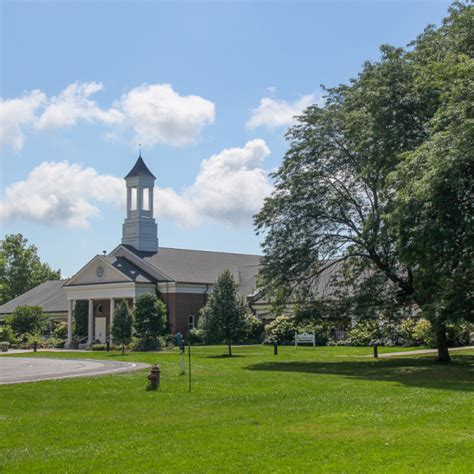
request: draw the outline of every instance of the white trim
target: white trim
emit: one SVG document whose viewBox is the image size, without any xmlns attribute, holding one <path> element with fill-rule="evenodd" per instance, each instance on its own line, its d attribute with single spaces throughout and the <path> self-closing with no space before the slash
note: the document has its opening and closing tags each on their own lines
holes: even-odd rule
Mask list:
<svg viewBox="0 0 474 474">
<path fill-rule="evenodd" d="M 91 345 L 93 341 L 94 323 L 94 307 L 93 300 L 89 298 L 88 303 L 88 343 L 89 347 Z"/>
<path fill-rule="evenodd" d="M 177 283 L 168 283 L 158 283 L 158 289 L 162 294 L 171 293 L 175 293 L 198 294 L 205 294 L 211 291 L 213 285 L 209 284 L 205 284 Z"/>
<path fill-rule="evenodd" d="M 66 294 L 68 300 L 100 299 L 123 298 L 134 298 L 146 293 L 155 292 L 157 286 L 153 283 L 137 283 L 133 282 L 111 283 L 104 283 L 64 287 Z"/>
<path fill-rule="evenodd" d="M 67 332 L 68 330 L 67 337 L 67 343 L 70 344 L 72 340 L 72 334 L 73 318 L 73 314 L 75 302 L 74 300 L 68 300 L 67 305 L 68 303 L 68 315 Z"/>
<path fill-rule="evenodd" d="M 113 325 L 114 316 L 115 306 L 115 300 L 114 298 L 110 298 L 110 308 L 109 327 L 109 337 L 111 344 L 113 341 L 112 331 Z"/>
<path fill-rule="evenodd" d="M 132 279 L 121 272 L 114 267 L 102 256 L 96 255 L 85 265 L 77 272 L 71 277 L 67 283 L 63 285 L 63 288 L 66 288 L 72 285 L 74 285 L 74 281 L 78 279 L 80 275 L 91 268 L 98 260 L 108 268 L 112 270 L 112 272 L 120 276 L 125 281 L 133 281 Z M 99 284 L 104 280 L 104 276 L 99 280 Z"/>
</svg>

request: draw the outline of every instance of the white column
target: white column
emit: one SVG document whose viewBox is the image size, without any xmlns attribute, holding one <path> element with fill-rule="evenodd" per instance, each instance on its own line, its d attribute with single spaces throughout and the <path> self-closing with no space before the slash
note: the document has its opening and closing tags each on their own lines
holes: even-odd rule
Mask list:
<svg viewBox="0 0 474 474">
<path fill-rule="evenodd" d="M 127 217 L 130 217 L 131 203 L 131 198 L 132 192 L 131 188 L 127 187 Z"/>
<path fill-rule="evenodd" d="M 137 186 L 137 211 L 142 211 L 143 207 L 143 187 L 139 186 Z"/>
<path fill-rule="evenodd" d="M 91 345 L 93 341 L 94 321 L 94 305 L 93 300 L 90 299 L 88 303 L 88 345 Z"/>
<path fill-rule="evenodd" d="M 153 205 L 153 187 L 149 187 L 151 188 L 148 188 L 148 193 L 149 199 L 148 197 L 149 204 L 150 216 L 153 217 L 154 210 Z"/>
<path fill-rule="evenodd" d="M 114 314 L 115 306 L 115 300 L 112 298 L 110 301 L 110 321 L 109 334 L 111 344 L 113 342 L 112 331 Z"/>
<path fill-rule="evenodd" d="M 69 300 L 68 303 L 68 329 L 67 342 L 68 346 L 71 344 L 72 340 L 72 336 L 73 316 L 74 300 Z"/>
</svg>

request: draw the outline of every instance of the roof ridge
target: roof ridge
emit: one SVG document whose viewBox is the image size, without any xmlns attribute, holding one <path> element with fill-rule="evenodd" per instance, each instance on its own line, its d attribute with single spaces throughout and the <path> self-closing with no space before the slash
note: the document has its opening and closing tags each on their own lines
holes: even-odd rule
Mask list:
<svg viewBox="0 0 474 474">
<path fill-rule="evenodd" d="M 170 247 L 164 247 L 160 246 L 158 252 L 157 251 L 158 255 L 160 249 L 175 250 L 185 251 L 196 252 L 200 252 L 213 253 L 224 254 L 244 256 L 253 256 L 261 258 L 264 255 L 234 252 L 218 251 L 211 250 L 193 249 L 189 249 Z"/>
</svg>

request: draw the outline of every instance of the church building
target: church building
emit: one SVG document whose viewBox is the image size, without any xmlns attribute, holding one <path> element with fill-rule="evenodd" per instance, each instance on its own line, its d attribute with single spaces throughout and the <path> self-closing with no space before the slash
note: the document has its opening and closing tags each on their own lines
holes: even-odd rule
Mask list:
<svg viewBox="0 0 474 474">
<path fill-rule="evenodd" d="M 256 301 L 256 278 L 261 258 L 257 255 L 164 248 L 159 247 L 157 224 L 154 218 L 153 200 L 155 177 L 140 156 L 125 178 L 127 200 L 126 215 L 122 228 L 122 242 L 108 254 L 96 255 L 70 279 L 45 282 L 0 307 L 0 319 L 20 305 L 41 306 L 44 312 L 54 319 L 68 321 L 68 342 L 72 340 L 72 322 L 75 303 L 84 300 L 88 301 L 88 329 L 87 346 L 96 341 L 105 342 L 109 338 L 113 320 L 114 309 L 118 301 L 126 300 L 132 305 L 136 298 L 146 293 L 160 295 L 166 304 L 171 331 L 185 333 L 196 325 L 200 310 L 205 304 L 215 282 L 220 274 L 227 268 L 231 271 L 242 295 L 246 296 L 256 316 L 265 317 L 265 304 Z"/>
</svg>

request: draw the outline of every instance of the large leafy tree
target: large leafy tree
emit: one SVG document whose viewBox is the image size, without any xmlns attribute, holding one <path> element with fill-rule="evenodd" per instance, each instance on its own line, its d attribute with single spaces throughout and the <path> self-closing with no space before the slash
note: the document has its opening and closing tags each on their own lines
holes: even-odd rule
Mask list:
<svg viewBox="0 0 474 474">
<path fill-rule="evenodd" d="M 228 355 L 232 357 L 232 344 L 242 337 L 248 331 L 249 321 L 249 309 L 244 297 L 239 294 L 238 289 L 231 272 L 227 269 L 219 275 L 212 292 L 204 308 L 202 308 L 198 326 L 203 332 L 206 340 L 213 342 L 225 342 L 228 347 Z"/>
<path fill-rule="evenodd" d="M 0 241 L 0 304 L 5 303 L 43 282 L 60 278 L 60 270 L 52 270 L 48 264 L 42 262 L 37 254 L 37 247 L 33 245 L 28 245 L 28 240 L 24 238 L 22 234 L 10 234 Z"/>
<path fill-rule="evenodd" d="M 400 163 L 392 176 L 397 192 L 396 208 L 391 217 L 393 225 L 397 231 L 397 242 L 401 260 L 411 267 L 416 285 L 416 298 L 422 302 L 425 314 L 437 331 L 440 346 L 446 343 L 442 337 L 447 323 L 462 319 L 474 321 L 474 105 L 474 15 L 472 9 L 453 9 L 442 30 L 428 30 L 419 44 L 416 54 L 417 61 L 428 64 L 416 78 L 416 88 L 428 90 L 431 84 L 436 84 L 439 89 L 439 105 L 428 124 L 428 137 L 419 147 L 404 154 Z"/>
<path fill-rule="evenodd" d="M 446 314 L 455 319 L 471 312 L 465 305 L 472 268 L 468 262 L 472 241 L 472 210 L 469 206 L 469 188 L 472 182 L 472 104 L 472 81 L 473 41 L 472 32 L 473 8 L 457 3 L 451 8 L 449 16 L 438 30 L 430 26 L 407 50 L 383 45 L 379 62 L 366 62 L 358 77 L 349 84 L 327 89 L 325 107 L 310 106 L 287 133 L 290 144 L 282 165 L 274 175 L 275 189 L 256 218 L 256 230 L 265 232 L 262 283 L 268 290 L 277 289 L 280 295 L 312 299 L 321 274 L 331 267 L 343 265 L 343 271 L 337 272 L 350 286 L 350 298 L 385 295 L 385 300 L 416 308 L 430 319 L 438 334 L 438 358 L 444 361 L 450 360 L 446 342 Z M 440 264 L 437 255 L 445 244 L 436 240 L 439 223 L 445 231 L 443 237 L 449 241 Z M 441 286 L 446 290 L 445 296 L 454 306 L 441 302 L 438 290 Z M 379 298 L 374 297 L 372 303 L 375 311 Z M 455 174 L 447 182 L 443 181 L 453 170 Z M 450 150 L 447 161 L 443 159 L 448 146 Z M 447 212 L 453 206 L 458 206 L 455 212 Z M 456 182 L 461 172 L 465 179 Z"/>
</svg>

